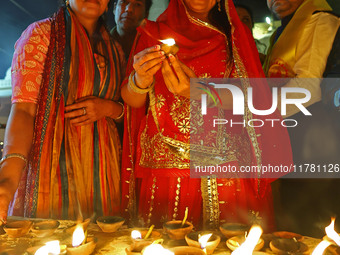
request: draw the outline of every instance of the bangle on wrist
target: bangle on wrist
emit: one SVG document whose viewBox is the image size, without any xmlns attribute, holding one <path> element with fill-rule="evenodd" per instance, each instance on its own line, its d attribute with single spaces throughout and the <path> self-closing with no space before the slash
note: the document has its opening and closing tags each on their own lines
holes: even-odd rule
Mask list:
<svg viewBox="0 0 340 255">
<path fill-rule="evenodd" d="M 115 118 L 114 119 L 114 120 L 118 120 L 122 118 L 124 115 L 125 109 L 124 104 L 118 101 L 116 103 L 120 104 L 122 107 L 122 111 L 120 115 Z"/>
<path fill-rule="evenodd" d="M 19 158 L 25 162 L 25 166 L 27 163 L 27 159 L 23 154 L 17 153 L 12 153 L 8 154 L 1 158 L 0 163 L 0 167 L 4 162 L 5 161 L 10 158 Z"/>
<path fill-rule="evenodd" d="M 140 87 L 136 85 L 135 78 L 135 71 L 133 70 L 129 76 L 128 85 L 131 90 L 136 93 L 141 94 L 145 94 L 152 90 L 155 84 L 155 79 L 153 82 L 149 87 L 145 88 L 140 88 Z"/>
</svg>

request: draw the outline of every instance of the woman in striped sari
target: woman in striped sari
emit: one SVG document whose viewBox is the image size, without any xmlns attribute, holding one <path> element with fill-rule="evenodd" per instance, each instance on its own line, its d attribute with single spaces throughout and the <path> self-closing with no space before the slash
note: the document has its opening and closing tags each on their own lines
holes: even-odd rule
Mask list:
<svg viewBox="0 0 340 255">
<path fill-rule="evenodd" d="M 99 215 L 109 215 L 118 212 L 120 203 L 120 161 L 121 147 L 115 122 L 120 120 L 124 111 L 123 105 L 118 101 L 120 97 L 119 87 L 121 80 L 121 49 L 111 41 L 109 34 L 105 27 L 102 15 L 107 11 L 109 0 L 71 0 L 50 18 L 33 23 L 25 30 L 15 46 L 12 68 L 13 103 L 5 137 L 5 143 L 0 173 L 0 221 L 5 222 L 8 214 L 21 215 L 28 217 L 59 218 L 73 219 L 81 216 L 88 217 L 95 213 Z"/>
</svg>

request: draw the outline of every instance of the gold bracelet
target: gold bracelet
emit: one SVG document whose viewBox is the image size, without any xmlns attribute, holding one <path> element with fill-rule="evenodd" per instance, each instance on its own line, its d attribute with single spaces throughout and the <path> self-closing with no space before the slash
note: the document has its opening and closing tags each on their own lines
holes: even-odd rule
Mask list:
<svg viewBox="0 0 340 255">
<path fill-rule="evenodd" d="M 124 104 L 118 101 L 116 103 L 120 104 L 122 107 L 122 112 L 118 117 L 114 118 L 114 120 L 118 120 L 122 118 L 124 115 L 125 109 Z"/>
<path fill-rule="evenodd" d="M 133 92 L 140 94 L 145 94 L 152 90 L 155 84 L 155 79 L 153 82 L 149 87 L 145 88 L 141 88 L 136 85 L 135 80 L 135 71 L 133 70 L 129 76 L 128 85 Z"/>
<path fill-rule="evenodd" d="M 5 155 L 2 159 L 1 157 L 0 163 L 0 167 L 3 163 L 3 162 L 10 158 L 18 158 L 22 159 L 25 163 L 26 166 L 27 162 L 27 159 L 23 154 L 17 153 L 12 153 Z"/>
</svg>

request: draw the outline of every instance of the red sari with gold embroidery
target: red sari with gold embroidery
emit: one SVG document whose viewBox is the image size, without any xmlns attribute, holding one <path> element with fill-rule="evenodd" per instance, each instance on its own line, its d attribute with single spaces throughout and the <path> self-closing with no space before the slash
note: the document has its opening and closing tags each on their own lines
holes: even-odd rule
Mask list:
<svg viewBox="0 0 340 255">
<path fill-rule="evenodd" d="M 201 225 L 218 226 L 222 221 L 250 223 L 250 217 L 262 218 L 264 227 L 269 229 L 273 227 L 273 214 L 271 196 L 270 180 L 257 178 L 243 179 L 190 178 L 190 159 L 183 151 L 194 150 L 203 151 L 213 146 L 214 142 L 203 125 L 197 130 L 190 130 L 190 107 L 195 110 L 191 113 L 199 112 L 199 106 L 187 99 L 169 92 L 164 82 L 161 71 L 155 75 L 155 87 L 149 94 L 149 102 L 146 109 L 132 109 L 128 107 L 125 122 L 126 131 L 124 135 L 122 178 L 122 208 L 132 219 L 141 218 L 148 224 L 157 224 L 169 220 L 183 218 L 185 208 L 189 207 L 189 219 L 195 226 Z M 167 9 L 156 22 L 149 21 L 140 29 L 132 56 L 146 48 L 159 44 L 158 39 L 174 38 L 179 47 L 178 58 L 195 71 L 197 77 L 211 77 L 215 78 L 234 77 L 264 77 L 254 43 L 240 21 L 231 1 L 226 2 L 225 6 L 232 28 L 232 35 L 230 39 L 216 28 L 190 16 L 182 0 L 172 0 Z M 228 149 L 224 156 L 226 163 L 233 165 L 286 164 L 292 161 L 289 140 L 286 130 L 282 127 L 270 128 L 226 128 L 220 130 Z M 258 109 L 270 109 L 270 92 L 267 86 L 256 88 L 255 99 Z M 209 121 L 214 116 L 230 116 L 230 111 L 214 109 L 206 117 L 191 114 L 191 118 L 201 118 L 203 124 Z M 202 148 L 197 144 L 189 144 L 191 131 L 196 132 L 208 141 L 208 147 Z M 279 114 L 275 113 L 265 118 L 280 118 Z M 132 58 L 128 68 L 132 69 Z"/>
</svg>

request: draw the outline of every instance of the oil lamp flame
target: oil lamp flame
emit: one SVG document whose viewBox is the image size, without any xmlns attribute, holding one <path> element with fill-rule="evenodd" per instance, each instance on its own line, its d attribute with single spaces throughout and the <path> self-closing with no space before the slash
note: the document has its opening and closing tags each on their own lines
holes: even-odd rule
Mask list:
<svg viewBox="0 0 340 255">
<path fill-rule="evenodd" d="M 200 243 L 201 249 L 205 249 L 207 245 L 208 241 L 212 235 L 212 232 L 211 234 L 207 234 L 200 237 L 199 238 L 198 242 Z"/>
<path fill-rule="evenodd" d="M 332 240 L 339 246 L 340 246 L 340 237 L 338 233 L 334 230 L 334 226 L 335 218 L 332 218 L 331 224 L 325 228 L 325 233 L 326 231 L 327 237 L 328 237 Z"/>
<path fill-rule="evenodd" d="M 81 245 L 85 238 L 85 234 L 82 226 L 80 225 L 78 225 L 73 233 L 72 244 L 73 247 L 76 247 Z"/>
<path fill-rule="evenodd" d="M 322 255 L 326 249 L 327 247 L 331 245 L 331 243 L 325 240 L 321 242 L 320 242 L 314 250 L 312 254 L 313 255 Z"/>
<path fill-rule="evenodd" d="M 162 245 L 158 244 L 152 244 L 148 246 L 147 246 L 143 252 L 143 255 L 173 255 L 175 254 L 165 248 L 164 249 Z"/>
<path fill-rule="evenodd" d="M 242 243 L 233 253 L 232 251 L 232 255 L 251 255 L 261 236 L 263 231 L 261 227 L 256 225 L 254 225 L 250 230 L 248 235 L 244 243 Z"/>
<path fill-rule="evenodd" d="M 45 244 L 45 246 L 43 246 L 36 251 L 35 254 L 36 255 L 41 255 L 56 254 L 60 254 L 60 248 L 59 241 L 50 241 Z"/>
<path fill-rule="evenodd" d="M 176 42 L 175 41 L 173 38 L 168 38 L 170 39 L 161 40 L 159 41 L 163 43 L 164 44 L 168 44 L 166 45 L 171 46 L 175 45 Z"/>
<path fill-rule="evenodd" d="M 141 233 L 137 230 L 133 230 L 131 233 L 131 238 L 136 239 L 141 239 L 142 237 Z"/>
</svg>

